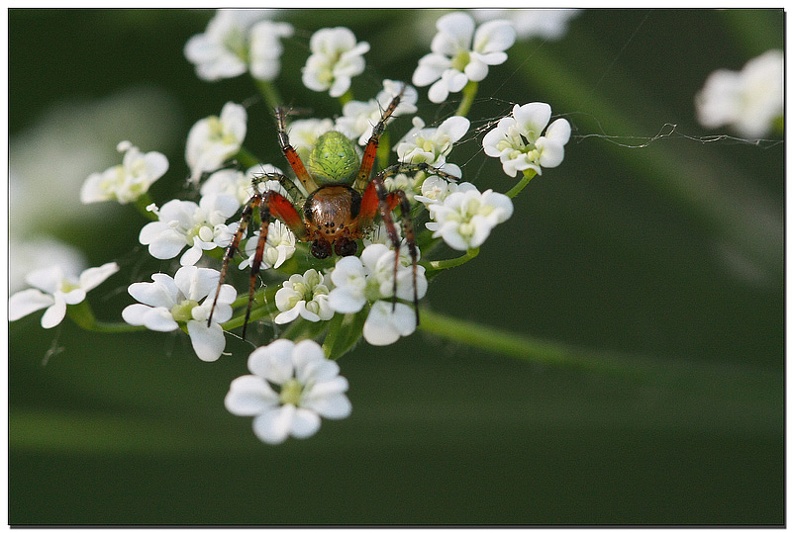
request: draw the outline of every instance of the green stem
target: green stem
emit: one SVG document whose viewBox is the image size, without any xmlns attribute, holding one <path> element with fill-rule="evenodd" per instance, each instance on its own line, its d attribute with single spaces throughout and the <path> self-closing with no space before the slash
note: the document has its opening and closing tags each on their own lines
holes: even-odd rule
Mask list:
<svg viewBox="0 0 792 533">
<path fill-rule="evenodd" d="M 447 316 L 422 308 L 420 326 L 422 331 L 460 343 L 523 360 L 557 366 L 572 367 L 580 369 L 633 374 L 641 371 L 637 368 L 628 366 L 614 360 L 613 356 L 593 352 L 559 343 L 541 340 L 473 322 Z"/>
<path fill-rule="evenodd" d="M 140 213 L 146 218 L 154 221 L 158 220 L 158 216 L 153 212 L 146 209 L 148 205 L 154 204 L 154 202 L 150 195 L 147 192 L 140 195 L 135 202 L 135 206 Z"/>
<path fill-rule="evenodd" d="M 462 90 L 462 94 L 463 98 L 458 107 L 455 114 L 458 116 L 465 116 L 468 114 L 476 95 L 478 87 L 478 82 L 469 81 Z"/>
<path fill-rule="evenodd" d="M 452 268 L 462 265 L 474 258 L 479 254 L 479 248 L 472 248 L 467 250 L 465 255 L 453 259 L 430 261 L 429 264 L 429 269 L 434 271 Z"/>
<path fill-rule="evenodd" d="M 520 182 L 511 189 L 505 193 L 509 198 L 513 198 L 517 196 L 528 184 L 536 175 L 536 172 L 532 169 L 528 169 L 523 172 L 523 176 Z"/>
<path fill-rule="evenodd" d="M 353 100 L 353 94 L 350 88 L 349 90 L 342 95 L 338 98 L 339 102 L 342 107 L 347 103 Z"/>
<path fill-rule="evenodd" d="M 102 333 L 119 333 L 143 331 L 147 329 L 143 326 L 134 326 L 127 323 L 110 323 L 97 321 L 89 303 L 85 301 L 75 305 L 69 305 L 67 308 L 67 314 L 73 322 L 83 329 L 90 331 Z"/>
<path fill-rule="evenodd" d="M 251 310 L 249 321 L 251 323 L 270 317 L 276 310 L 275 303 L 269 299 L 266 304 L 256 307 L 254 301 L 254 306 Z M 245 322 L 245 315 L 247 307 L 245 305 L 245 308 L 241 314 L 233 318 L 222 324 L 222 328 L 227 331 L 242 327 Z M 244 302 L 247 303 L 247 297 Z"/>
<path fill-rule="evenodd" d="M 262 80 L 254 80 L 259 91 L 270 109 L 274 109 L 280 106 L 283 101 L 276 87 L 270 82 Z"/>
<path fill-rule="evenodd" d="M 235 158 L 243 167 L 250 168 L 254 167 L 260 164 L 259 159 L 248 150 L 244 147 L 240 147 L 240 148 L 235 157 Z"/>
</svg>

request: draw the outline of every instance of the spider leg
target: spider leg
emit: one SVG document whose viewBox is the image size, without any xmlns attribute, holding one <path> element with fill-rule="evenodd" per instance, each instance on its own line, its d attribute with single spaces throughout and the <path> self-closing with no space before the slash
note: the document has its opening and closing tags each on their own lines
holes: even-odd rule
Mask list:
<svg viewBox="0 0 792 533">
<path fill-rule="evenodd" d="M 439 176 L 448 181 L 455 182 L 459 180 L 459 178 L 439 168 L 430 165 L 424 162 L 416 163 L 398 162 L 380 171 L 379 174 L 383 179 L 394 176 L 400 173 L 413 174 L 421 171 L 430 174 Z"/>
<path fill-rule="evenodd" d="M 267 239 L 269 224 L 272 217 L 278 218 L 295 234 L 296 238 L 301 240 L 305 237 L 306 229 L 296 209 L 286 197 L 274 191 L 266 191 L 262 193 L 256 193 L 248 202 L 243 210 L 239 227 L 224 255 L 218 286 L 208 321 L 211 325 L 212 315 L 217 302 L 220 289 L 228 270 L 228 266 L 234 254 L 238 250 L 241 239 L 245 234 L 255 208 L 258 207 L 260 222 L 260 232 L 254 256 L 252 261 L 249 281 L 248 302 L 243 327 L 242 336 L 244 340 L 252 308 L 258 276 L 260 271 Z"/>
<path fill-rule="evenodd" d="M 304 204 L 306 198 L 291 178 L 279 173 L 274 172 L 255 175 L 252 180 L 252 184 L 255 192 L 261 192 L 258 186 L 262 183 L 273 180 L 278 182 L 282 186 L 294 203 L 300 205 Z"/>
<path fill-rule="evenodd" d="M 290 144 L 289 138 L 286 129 L 285 118 L 289 111 L 281 106 L 275 109 L 278 131 L 278 138 L 279 144 L 284 155 L 295 174 L 305 188 L 308 194 L 309 194 L 319 187 L 313 178 L 307 170 L 301 159 L 296 151 Z"/>
<path fill-rule="evenodd" d="M 207 322 L 207 326 L 211 325 L 213 315 L 220 292 L 221 287 L 227 274 L 229 265 L 235 253 L 238 251 L 240 242 L 245 234 L 252 216 L 253 211 L 261 202 L 262 198 L 261 194 L 255 193 L 245 206 L 241 214 L 238 228 L 225 251 L 217 287 L 214 299 Z"/>
<path fill-rule="evenodd" d="M 357 190 L 362 191 L 365 189 L 369 182 L 376 159 L 380 138 L 385 129 L 386 123 L 398 106 L 407 84 L 404 84 L 399 92 L 392 100 L 383 113 L 379 121 L 374 127 L 371 135 L 365 147 L 357 177 L 354 186 Z"/>
<path fill-rule="evenodd" d="M 401 223 L 411 259 L 412 269 L 413 301 L 417 327 L 419 320 L 417 278 L 417 269 L 418 253 L 410 211 L 411 207 L 408 199 L 404 191 L 398 190 L 388 193 L 383 180 L 384 171 L 377 174 L 371 181 L 365 191 L 361 202 L 360 219 L 363 224 L 370 225 L 373 221 L 375 215 L 379 213 L 383 219 L 387 231 L 394 248 L 393 285 L 393 291 L 392 304 L 395 311 L 397 296 L 397 278 L 399 262 L 399 251 L 401 247 L 401 243 L 392 214 L 393 210 L 398 206 L 401 214 Z"/>
</svg>

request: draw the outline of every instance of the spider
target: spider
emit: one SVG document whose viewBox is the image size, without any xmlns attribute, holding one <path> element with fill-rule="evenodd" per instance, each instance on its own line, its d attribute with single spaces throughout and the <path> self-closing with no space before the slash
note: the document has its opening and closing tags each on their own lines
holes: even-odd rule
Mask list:
<svg viewBox="0 0 792 533">
<path fill-rule="evenodd" d="M 286 128 L 287 109 L 280 107 L 275 109 L 279 145 L 287 161 L 307 193 L 307 198 L 287 176 L 276 173 L 264 174 L 261 178 L 278 180 L 292 199 L 274 191 L 256 191 L 243 208 L 238 228 L 225 252 L 214 302 L 208 321 L 210 325 L 219 293 L 230 263 L 257 208 L 260 220 L 260 231 L 250 273 L 248 302 L 242 334 L 244 340 L 253 301 L 270 222 L 273 217 L 284 223 L 300 241 L 310 243 L 311 254 L 318 259 L 325 259 L 334 253 L 339 256 L 355 255 L 363 235 L 381 218 L 395 250 L 399 251 L 401 243 L 392 214 L 398 205 L 401 223 L 412 264 L 413 300 L 417 325 L 419 319 L 416 277 L 418 253 L 410 213 L 410 204 L 403 190 L 388 192 L 384 184 L 385 178 L 401 173 L 429 172 L 454 181 L 454 176 L 424 163 L 397 163 L 372 175 L 380 139 L 387 121 L 398 106 L 404 90 L 403 86 L 382 114 L 360 156 L 353 141 L 337 131 L 329 131 L 319 137 L 305 164 L 290 143 Z M 394 256 L 393 298 L 394 309 L 396 302 L 396 283 L 400 256 L 397 252 Z"/>
</svg>

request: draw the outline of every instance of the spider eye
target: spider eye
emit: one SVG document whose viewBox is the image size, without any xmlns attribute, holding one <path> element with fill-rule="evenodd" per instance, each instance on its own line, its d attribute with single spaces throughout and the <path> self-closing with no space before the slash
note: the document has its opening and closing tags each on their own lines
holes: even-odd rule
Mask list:
<svg viewBox="0 0 792 533">
<path fill-rule="evenodd" d="M 311 251 L 312 255 L 318 259 L 324 259 L 328 257 L 332 254 L 332 249 L 331 245 L 328 241 L 322 240 L 314 240 L 311 246 Z"/>
<path fill-rule="evenodd" d="M 347 256 L 354 255 L 357 250 L 357 245 L 356 241 L 350 239 L 344 238 L 339 238 L 335 243 L 335 253 L 339 256 Z"/>
</svg>

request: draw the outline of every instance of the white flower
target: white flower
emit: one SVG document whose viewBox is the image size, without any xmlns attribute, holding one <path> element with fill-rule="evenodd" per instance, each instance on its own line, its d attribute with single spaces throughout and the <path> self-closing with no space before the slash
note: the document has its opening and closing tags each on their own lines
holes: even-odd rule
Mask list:
<svg viewBox="0 0 792 533">
<path fill-rule="evenodd" d="M 203 196 L 198 205 L 190 201 L 172 200 L 163 205 L 158 211 L 159 220 L 149 223 L 141 229 L 139 236 L 140 243 L 149 246 L 149 254 L 158 259 L 169 259 L 175 257 L 186 246 L 192 246 L 179 260 L 182 265 L 193 265 L 202 257 L 202 251 L 228 246 L 239 223 L 225 224 L 226 220 L 236 213 L 239 206 L 235 198 L 230 195 L 219 194 Z"/>
<path fill-rule="evenodd" d="M 441 203 L 453 192 L 469 190 L 476 190 L 475 186 L 468 182 L 451 182 L 438 176 L 429 176 L 421 185 L 421 194 L 414 197 L 417 201 L 426 204 Z"/>
<path fill-rule="evenodd" d="M 249 52 L 250 72 L 253 77 L 260 80 L 272 81 L 280 74 L 280 57 L 284 50 L 279 40 L 284 37 L 291 37 L 294 30 L 291 24 L 266 20 L 260 22 L 253 26 L 250 33 L 250 48 Z"/>
<path fill-rule="evenodd" d="M 513 205 L 511 201 L 506 195 L 488 190 L 482 193 L 474 188 L 455 192 L 447 196 L 442 203 L 434 203 L 427 206 L 434 222 L 427 222 L 426 227 L 434 232 L 433 237 L 441 237 L 451 248 L 462 251 L 480 247 L 489 235 L 494 226 L 505 221 L 512 215 Z"/>
<path fill-rule="evenodd" d="M 564 159 L 564 146 L 570 138 L 571 130 L 569 123 L 564 119 L 555 120 L 547 129 L 544 136 L 541 136 L 551 117 L 551 109 L 548 104 L 535 102 L 523 105 L 515 105 L 512 114 L 499 120 L 497 127 L 486 134 L 482 142 L 485 153 L 492 157 L 499 157 L 505 173 L 514 178 L 518 173 L 530 169 L 541 175 L 542 167 L 551 168 L 558 166 Z"/>
<path fill-rule="evenodd" d="M 218 10 L 208 24 L 205 32 L 191 37 L 185 45 L 184 52 L 188 60 L 195 65 L 198 77 L 206 81 L 211 81 L 239 76 L 247 70 L 246 59 L 248 55 L 247 34 L 250 26 L 267 14 L 264 10 Z"/>
<path fill-rule="evenodd" d="M 474 21 L 467 13 L 455 12 L 442 16 L 435 25 L 439 31 L 432 40 L 431 48 L 432 52 L 419 60 L 419 65 L 415 71 L 412 80 L 415 85 L 421 87 L 432 84 L 428 93 L 429 100 L 435 103 L 441 103 L 447 99 L 449 92 L 460 92 L 469 81 L 476 82 L 483 80 L 487 76 L 489 65 L 500 65 L 508 59 L 505 50 L 511 47 L 515 40 L 515 32 L 510 23 L 502 20 L 495 20 L 484 23 L 476 31 Z"/>
<path fill-rule="evenodd" d="M 399 161 L 409 163 L 419 163 L 423 162 L 436 167 L 441 167 L 452 174 L 456 175 L 461 173 L 456 165 L 446 165 L 446 157 L 452 149 L 455 143 L 459 141 L 468 131 L 471 122 L 466 118 L 459 116 L 451 116 L 436 128 L 426 128 L 423 120 L 418 117 L 413 117 L 413 128 L 399 142 L 393 150 L 397 152 Z"/>
<path fill-rule="evenodd" d="M 267 238 L 263 255 L 261 269 L 275 268 L 279 268 L 283 263 L 294 255 L 296 248 L 296 238 L 293 232 L 284 224 L 279 219 L 274 219 L 268 226 Z M 240 270 L 244 269 L 251 265 L 258 243 L 260 232 L 256 230 L 247 241 L 245 247 L 245 252 L 248 257 L 238 265 Z"/>
<path fill-rule="evenodd" d="M 204 361 L 215 361 L 220 357 L 225 346 L 225 337 L 220 324 L 230 319 L 232 315 L 231 303 L 236 299 L 236 291 L 232 286 L 225 284 L 220 287 L 220 293 L 213 313 L 211 326 L 206 326 L 211 313 L 220 273 L 215 270 L 190 266 L 184 266 L 178 270 L 173 278 L 165 274 L 157 273 L 152 275 L 153 282 L 134 283 L 127 290 L 139 303 L 130 305 L 123 310 L 122 317 L 130 325 L 141 325 L 155 331 L 167 332 L 176 330 L 181 325 L 185 325 L 197 356 Z"/>
<path fill-rule="evenodd" d="M 114 166 L 101 173 L 92 173 L 82 185 L 80 196 L 82 203 L 89 203 L 113 200 L 123 204 L 136 201 L 142 194 L 147 192 L 151 184 L 158 180 L 168 169 L 168 162 L 166 157 L 158 152 L 143 153 L 128 141 L 123 141 L 117 145 L 117 150 L 124 154 L 122 164 Z"/>
<path fill-rule="evenodd" d="M 59 265 L 66 276 L 76 277 L 88 266 L 80 250 L 49 236 L 43 235 L 29 236 L 25 238 L 17 237 L 12 234 L 9 239 L 8 246 L 9 259 L 8 282 L 8 289 L 9 293 L 17 292 L 28 285 L 24 278 L 33 271 L 53 265 Z"/>
<path fill-rule="evenodd" d="M 363 336 L 370 344 L 382 346 L 391 344 L 398 341 L 400 337 L 412 335 L 416 327 L 415 318 L 415 311 L 410 307 L 397 301 L 395 309 L 390 301 L 379 300 L 373 303 L 363 329 Z"/>
<path fill-rule="evenodd" d="M 342 111 L 343 115 L 336 120 L 336 129 L 351 139 L 357 139 L 359 145 L 365 145 L 373 133 L 373 127 L 378 123 L 382 116 L 383 110 L 387 108 L 395 96 L 399 94 L 404 89 L 399 104 L 393 112 L 391 118 L 402 115 L 415 113 L 417 109 L 416 105 L 418 96 L 415 88 L 402 82 L 385 79 L 383 83 L 383 90 L 379 92 L 375 99 L 371 99 L 366 102 L 358 101 L 351 101 L 344 104 Z"/>
<path fill-rule="evenodd" d="M 708 78 L 703 88 L 696 96 L 696 104 L 699 123 L 708 128 L 715 128 L 727 125 L 731 126 L 741 135 L 752 138 L 759 138 L 772 130 L 775 121 L 784 115 L 784 56 L 782 51 L 770 50 L 746 63 L 742 71 L 738 72 L 723 69 L 713 72 Z"/>
<path fill-rule="evenodd" d="M 305 86 L 310 89 L 319 92 L 329 90 L 330 97 L 339 97 L 348 91 L 351 85 L 351 77 L 361 74 L 365 68 L 365 61 L 363 56 L 370 48 L 367 42 L 358 43 L 352 31 L 343 27 L 320 29 L 311 36 L 310 43 L 311 55 L 304 66 L 302 79 Z"/>
<path fill-rule="evenodd" d="M 475 9 L 470 12 L 479 22 L 495 19 L 504 19 L 511 22 L 519 39 L 526 39 L 534 37 L 550 40 L 558 40 L 566 34 L 568 23 L 571 19 L 579 15 L 582 10 L 578 9 Z"/>
<path fill-rule="evenodd" d="M 331 319 L 335 311 L 329 306 L 328 299 L 329 289 L 324 283 L 324 276 L 314 269 L 310 269 L 303 275 L 295 274 L 290 277 L 277 292 L 275 296 L 276 307 L 282 312 L 275 317 L 274 322 L 278 324 L 283 324 L 293 321 L 299 316 L 309 321 L 314 322 Z"/>
<path fill-rule="evenodd" d="M 9 320 L 14 321 L 41 309 L 46 308 L 41 320 L 42 327 L 47 329 L 52 328 L 59 324 L 65 316 L 67 305 L 76 305 L 85 300 L 87 292 L 93 289 L 119 270 L 118 264 L 111 262 L 98 267 L 90 268 L 84 271 L 76 278 L 64 273 L 63 269 L 57 265 L 32 271 L 26 277 L 26 282 L 34 288 L 23 290 L 11 296 L 8 303 Z"/>
<path fill-rule="evenodd" d="M 253 183 L 258 181 L 257 189 L 260 193 L 270 189 L 287 196 L 286 191 L 277 180 L 271 180 L 259 181 L 256 176 L 273 173 L 284 174 L 278 167 L 268 164 L 250 168 L 246 173 L 233 169 L 224 169 L 213 173 L 202 185 L 200 191 L 202 196 L 216 195 L 220 194 L 230 195 L 236 199 L 239 207 L 245 205 L 254 194 L 254 187 Z"/>
<path fill-rule="evenodd" d="M 359 258 L 355 256 L 347 256 L 340 259 L 336 264 L 330 275 L 334 288 L 329 295 L 329 304 L 338 313 L 356 313 L 362 310 L 367 302 L 376 302 L 383 300 L 385 307 L 374 305 L 366 318 L 363 331 L 365 340 L 373 345 L 382 345 L 394 343 L 399 337 L 411 334 L 416 329 L 415 310 L 397 301 L 395 313 L 392 305 L 394 252 L 383 244 L 375 243 L 366 247 Z M 412 301 L 413 297 L 412 268 L 400 260 L 397 270 L 397 299 Z M 425 295 L 427 288 L 424 268 L 418 265 L 416 276 L 416 287 L 419 300 Z"/>
<path fill-rule="evenodd" d="M 321 425 L 321 417 L 332 419 L 341 419 L 350 415 L 351 405 L 345 394 L 348 388 L 347 379 L 339 375 L 338 363 L 326 359 L 321 347 L 313 340 L 304 340 L 297 343 L 284 339 L 278 339 L 266 346 L 258 348 L 252 352 L 248 360 L 248 367 L 252 375 L 240 376 L 233 381 L 225 400 L 225 405 L 229 412 L 238 416 L 254 416 L 253 429 L 256 436 L 265 443 L 276 444 L 283 442 L 287 437 L 306 438 L 316 433 Z"/>
<path fill-rule="evenodd" d="M 186 145 L 186 161 L 191 170 L 190 180 L 195 184 L 200 178 L 202 173 L 214 171 L 226 160 L 238 152 L 245 137 L 247 116 L 245 107 L 228 101 L 224 106 L 219 117 L 211 116 L 200 120 L 194 124 L 189 133 Z"/>
</svg>

